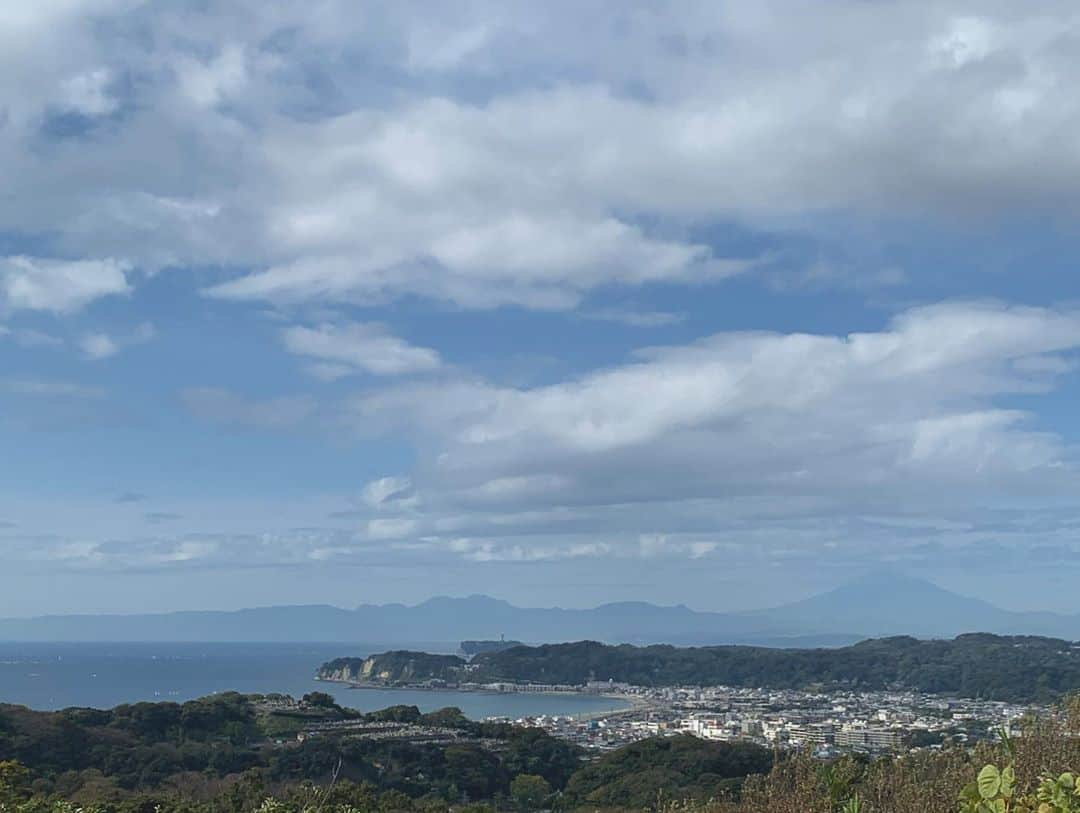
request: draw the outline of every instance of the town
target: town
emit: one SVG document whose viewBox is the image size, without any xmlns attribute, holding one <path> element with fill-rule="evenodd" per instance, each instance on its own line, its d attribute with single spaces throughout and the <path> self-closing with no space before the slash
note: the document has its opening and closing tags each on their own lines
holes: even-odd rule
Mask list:
<svg viewBox="0 0 1080 813">
<path fill-rule="evenodd" d="M 624 684 L 592 683 L 576 691 L 599 692 L 628 701 L 629 709 L 582 716 L 544 716 L 520 718 L 511 722 L 542 728 L 551 734 L 590 749 L 609 750 L 649 737 L 691 734 L 704 739 L 723 741 L 746 741 L 783 749 L 806 749 L 823 759 L 846 752 L 878 754 L 917 748 L 940 748 L 945 742 L 964 743 L 997 737 L 1002 730 L 1013 734 L 1024 715 L 1047 713 L 1045 707 L 939 696 L 911 691 L 806 691 L 720 687 L 644 688 Z M 537 687 L 504 687 L 500 690 L 533 690 Z M 557 687 L 562 692 L 572 687 Z"/>
</svg>

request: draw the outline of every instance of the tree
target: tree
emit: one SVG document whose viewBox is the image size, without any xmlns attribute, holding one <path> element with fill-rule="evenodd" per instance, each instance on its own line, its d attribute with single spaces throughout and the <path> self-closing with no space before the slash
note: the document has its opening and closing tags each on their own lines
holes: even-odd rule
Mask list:
<svg viewBox="0 0 1080 813">
<path fill-rule="evenodd" d="M 378 810 L 384 813 L 402 813 L 402 811 L 411 811 L 413 807 L 411 798 L 403 792 L 391 789 L 380 794 L 378 801 Z"/>
<path fill-rule="evenodd" d="M 11 760 L 0 761 L 0 810 L 6 809 L 13 806 L 24 798 L 29 786 L 29 770 L 18 762 Z"/>
<path fill-rule="evenodd" d="M 510 787 L 511 796 L 516 804 L 521 810 L 530 811 L 541 809 L 550 797 L 552 790 L 547 780 L 540 776 L 529 774 L 520 774 L 512 780 Z"/>
<path fill-rule="evenodd" d="M 301 702 L 309 707 L 320 708 L 337 708 L 336 700 L 329 694 L 324 692 L 314 691 L 303 695 Z"/>
</svg>

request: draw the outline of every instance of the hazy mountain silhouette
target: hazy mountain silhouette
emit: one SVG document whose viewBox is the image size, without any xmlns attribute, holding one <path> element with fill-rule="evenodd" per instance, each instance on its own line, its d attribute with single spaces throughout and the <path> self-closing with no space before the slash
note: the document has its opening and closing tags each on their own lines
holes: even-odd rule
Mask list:
<svg viewBox="0 0 1080 813">
<path fill-rule="evenodd" d="M 745 614 L 782 627 L 792 635 L 815 634 L 825 631 L 846 632 L 864 637 L 905 634 L 920 637 L 950 637 L 967 632 L 991 632 L 999 634 L 1031 634 L 1074 639 L 1080 636 L 1080 617 L 1036 612 L 1014 612 L 1001 609 L 984 600 L 958 595 L 928 581 L 893 572 L 875 573 L 822 594 L 772 609 Z"/>
<path fill-rule="evenodd" d="M 869 637 L 904 634 L 922 637 L 950 637 L 967 632 L 1046 635 L 1074 640 L 1080 637 L 1080 616 L 1005 611 L 981 599 L 960 596 L 927 581 L 895 573 L 876 573 L 816 596 L 771 609 L 736 613 L 697 612 L 684 606 L 659 606 L 643 602 L 611 603 L 591 609 L 523 608 L 481 594 L 463 598 L 437 597 L 411 607 L 403 604 L 363 605 L 351 610 L 324 605 L 266 607 L 236 611 L 201 611 L 138 615 L 79 615 L 0 620 L 0 641 L 291 641 L 424 643 L 497 638 L 501 635 L 526 642 L 557 642 L 588 639 L 606 642 L 696 644 L 743 643 L 776 646 L 838 646 Z"/>
</svg>

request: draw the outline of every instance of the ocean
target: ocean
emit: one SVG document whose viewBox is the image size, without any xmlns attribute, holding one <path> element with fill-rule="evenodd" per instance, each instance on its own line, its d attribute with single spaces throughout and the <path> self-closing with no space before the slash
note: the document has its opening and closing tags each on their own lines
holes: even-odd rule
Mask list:
<svg viewBox="0 0 1080 813">
<path fill-rule="evenodd" d="M 0 702 L 18 704 L 43 711 L 75 706 L 101 708 L 139 701 L 183 701 L 223 691 L 250 693 L 285 693 L 297 697 L 314 690 L 330 693 L 342 705 L 367 712 L 399 704 L 416 705 L 424 712 L 455 705 L 471 719 L 596 713 L 626 707 L 621 700 L 596 696 L 478 693 L 427 690 L 357 689 L 313 679 L 319 664 L 340 656 L 361 656 L 400 647 L 392 644 L 276 644 L 118 643 L 0 643 Z M 454 645 L 436 644 L 421 646 L 412 643 L 408 648 L 450 653 Z"/>
</svg>

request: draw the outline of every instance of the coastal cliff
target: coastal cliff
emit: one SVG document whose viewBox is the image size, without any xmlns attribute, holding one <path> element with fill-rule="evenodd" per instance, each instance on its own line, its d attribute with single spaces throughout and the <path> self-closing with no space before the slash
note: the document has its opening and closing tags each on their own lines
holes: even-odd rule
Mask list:
<svg viewBox="0 0 1080 813">
<path fill-rule="evenodd" d="M 467 662 L 458 656 L 433 654 L 411 651 L 397 650 L 361 658 L 339 658 L 323 664 L 317 672 L 317 677 L 321 680 L 360 684 L 374 684 L 387 685 L 419 683 L 433 681 L 456 681 L 465 668 Z"/>
</svg>

